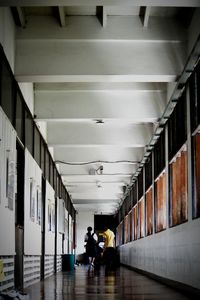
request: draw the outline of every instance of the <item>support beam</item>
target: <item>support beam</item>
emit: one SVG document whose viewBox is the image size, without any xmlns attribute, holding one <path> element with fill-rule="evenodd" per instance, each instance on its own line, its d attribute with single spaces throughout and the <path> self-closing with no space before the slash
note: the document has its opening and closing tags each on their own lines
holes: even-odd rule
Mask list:
<svg viewBox="0 0 200 300">
<path fill-rule="evenodd" d="M 96 147 L 103 146 L 107 147 L 113 146 L 136 147 L 142 147 L 148 144 L 153 132 L 153 126 L 149 124 L 139 125 L 133 125 L 125 126 L 118 124 L 111 126 L 100 126 L 96 124 L 83 124 L 71 123 L 59 122 L 57 123 L 49 123 L 47 130 L 48 134 L 47 139 L 49 146 L 58 147 L 68 147 L 66 146 L 83 147 Z"/>
<path fill-rule="evenodd" d="M 65 15 L 64 7 L 62 6 L 60 6 L 58 7 L 59 17 L 61 27 L 65 27 L 66 26 Z"/>
<path fill-rule="evenodd" d="M 21 7 L 17 6 L 16 8 L 18 13 L 20 23 L 22 28 L 25 28 L 26 24 L 25 14 L 24 13 Z"/>
<path fill-rule="evenodd" d="M 151 7 L 149 6 L 145 7 L 141 7 L 140 10 L 140 16 L 143 26 L 144 27 L 148 27 L 148 25 L 150 14 Z"/>
<path fill-rule="evenodd" d="M 43 91 L 39 92 L 35 92 L 35 113 L 37 121 L 56 121 L 67 120 L 71 121 L 74 120 L 79 120 L 84 122 L 92 119 L 93 121 L 101 119 L 106 123 L 115 122 L 128 123 L 133 122 L 137 123 L 144 122 L 156 122 L 165 109 L 166 103 L 166 93 L 161 91 L 160 92 L 154 91 L 149 92 L 135 91 L 91 91 L 79 91 L 75 92 L 65 91 Z"/>
<path fill-rule="evenodd" d="M 26 19 L 24 11 L 22 7 L 18 6 L 16 7 L 12 7 L 11 9 L 15 23 L 16 25 L 21 27 L 23 30 L 26 26 Z"/>
<path fill-rule="evenodd" d="M 138 148 L 132 148 L 118 147 L 116 152 L 116 147 L 109 147 L 108 149 L 102 148 L 97 148 L 96 147 L 95 152 L 93 147 L 86 147 L 72 148 L 68 147 L 64 148 L 55 148 L 54 152 L 54 156 L 56 162 L 58 160 L 74 163 L 78 163 L 94 161 L 113 161 L 111 162 L 117 161 L 121 161 L 125 160 L 130 161 L 141 161 L 142 158 L 144 154 L 143 149 L 143 148 L 136 147 Z"/>
<path fill-rule="evenodd" d="M 103 6 L 97 6 L 96 11 L 97 18 L 98 18 L 102 26 L 105 28 L 107 24 L 107 17 L 106 8 Z"/>
<path fill-rule="evenodd" d="M 84 200 L 83 198 L 83 200 L 77 199 L 73 199 L 73 204 L 79 204 L 77 205 L 81 204 L 80 205 L 86 204 L 90 205 L 88 204 L 92 205 L 90 204 L 96 205 L 97 203 L 104 204 L 112 204 L 113 202 L 115 203 L 117 202 L 118 204 L 119 200 L 120 199 L 101 199 L 99 200 L 98 198 L 98 201 L 94 199 L 95 200 L 90 199 L 86 200 L 88 199 Z"/>
<path fill-rule="evenodd" d="M 15 76 L 18 81 L 29 82 L 61 82 L 65 81 L 74 82 L 107 82 L 119 81 L 126 82 L 134 81 L 137 82 L 168 82 L 175 81 L 182 70 L 186 61 L 185 50 L 185 45 L 181 43 L 159 43 L 119 41 L 100 42 L 72 41 L 46 40 L 37 40 L 37 44 L 34 40 L 18 40 L 17 44 Z"/>
<path fill-rule="evenodd" d="M 98 6 L 152 6 L 175 7 L 200 7 L 200 1 L 198 0 L 170 0 L 166 1 L 160 0 L 55 0 L 28 0 L 30 1 L 24 0 L 1 0 L 1 2 L 0 6 L 91 6 L 89 5 Z"/>
<path fill-rule="evenodd" d="M 92 172 L 95 172 L 101 164 L 103 167 L 103 174 L 108 175 L 118 174 L 131 175 L 137 171 L 138 165 L 136 164 L 117 164 L 119 163 L 113 164 L 103 164 L 97 163 L 99 164 L 83 165 L 78 165 L 76 166 L 68 165 L 60 163 L 60 167 L 59 169 L 61 174 L 65 176 L 68 175 L 74 175 L 78 174 L 87 175 L 91 172 L 89 171 L 92 170 Z"/>
<path fill-rule="evenodd" d="M 151 16 L 151 26 L 146 30 L 141 26 L 141 22 L 138 16 L 112 16 L 103 31 L 101 28 L 98 19 L 94 16 L 84 16 L 84 18 L 80 16 L 68 16 L 68 25 L 60 30 L 59 26 L 57 26 L 57 20 L 52 16 L 31 16 L 29 17 L 27 26 L 25 31 L 21 28 L 17 28 L 16 35 L 17 40 L 40 41 L 52 40 L 52 42 L 59 40 L 70 41 L 82 41 L 84 40 L 88 42 L 104 41 L 122 41 L 141 42 L 143 41 L 155 43 L 164 43 L 168 42 L 173 43 L 178 43 L 187 41 L 187 32 L 175 18 L 167 18 L 159 17 L 155 17 Z"/>
</svg>

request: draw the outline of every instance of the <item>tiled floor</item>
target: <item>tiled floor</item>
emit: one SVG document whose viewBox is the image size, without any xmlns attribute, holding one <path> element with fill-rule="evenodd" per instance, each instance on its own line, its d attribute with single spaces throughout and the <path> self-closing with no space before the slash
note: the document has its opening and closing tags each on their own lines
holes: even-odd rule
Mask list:
<svg viewBox="0 0 200 300">
<path fill-rule="evenodd" d="M 158 300 L 162 299 L 167 300 L 178 300 L 195 299 L 191 297 L 187 297 L 180 293 L 147 277 L 125 268 L 121 267 L 116 271 L 111 271 L 105 272 L 105 268 L 101 267 L 99 271 L 88 268 L 88 266 L 78 266 L 75 271 L 70 272 L 61 272 L 54 276 L 48 278 L 43 282 L 38 283 L 28 288 L 27 291 L 30 296 L 30 300 L 37 300 L 41 299 L 52 300 L 70 300 L 74 299 L 81 300 L 111 300 L 115 299 L 120 300 L 132 299 L 137 300 Z"/>
</svg>

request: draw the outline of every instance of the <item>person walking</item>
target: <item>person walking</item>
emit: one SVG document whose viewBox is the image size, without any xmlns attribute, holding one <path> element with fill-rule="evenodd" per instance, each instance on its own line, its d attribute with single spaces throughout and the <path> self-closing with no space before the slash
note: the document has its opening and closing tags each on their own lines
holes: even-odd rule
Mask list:
<svg viewBox="0 0 200 300">
<path fill-rule="evenodd" d="M 110 268 L 115 267 L 116 256 L 115 247 L 115 236 L 113 232 L 107 227 L 105 227 L 103 232 L 102 235 L 104 239 L 104 249 L 103 256 L 104 262 L 106 266 L 106 267 Z"/>
<path fill-rule="evenodd" d="M 85 236 L 84 241 L 86 242 L 85 246 L 86 250 L 86 254 L 89 259 L 89 262 L 90 266 L 94 267 L 94 264 L 95 258 L 97 254 L 97 244 L 98 238 L 94 231 L 92 234 L 92 228 L 90 225 L 87 229 L 87 232 Z"/>
</svg>

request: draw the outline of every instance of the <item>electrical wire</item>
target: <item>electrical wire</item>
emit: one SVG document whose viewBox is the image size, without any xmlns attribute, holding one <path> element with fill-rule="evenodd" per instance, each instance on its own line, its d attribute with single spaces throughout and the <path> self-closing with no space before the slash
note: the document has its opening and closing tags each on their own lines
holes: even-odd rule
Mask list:
<svg viewBox="0 0 200 300">
<path fill-rule="evenodd" d="M 71 162 L 67 162 L 60 160 L 56 160 L 55 163 L 60 163 L 70 165 L 76 165 L 74 166 L 78 165 L 76 166 L 82 165 L 86 165 L 98 163 L 112 164 L 117 163 L 126 163 L 137 164 L 140 162 L 138 161 L 125 160 L 113 161 L 105 161 L 101 160 L 100 162 L 100 160 L 85 162 L 79 163 Z"/>
</svg>

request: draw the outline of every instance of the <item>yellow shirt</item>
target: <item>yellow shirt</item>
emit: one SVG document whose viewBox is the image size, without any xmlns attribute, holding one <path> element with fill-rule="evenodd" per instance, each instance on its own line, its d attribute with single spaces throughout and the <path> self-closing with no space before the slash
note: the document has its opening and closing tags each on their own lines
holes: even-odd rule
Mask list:
<svg viewBox="0 0 200 300">
<path fill-rule="evenodd" d="M 105 243 L 104 248 L 110 247 L 114 247 L 114 240 L 115 236 L 113 232 L 109 229 L 108 229 L 102 234 L 105 238 Z"/>
</svg>

